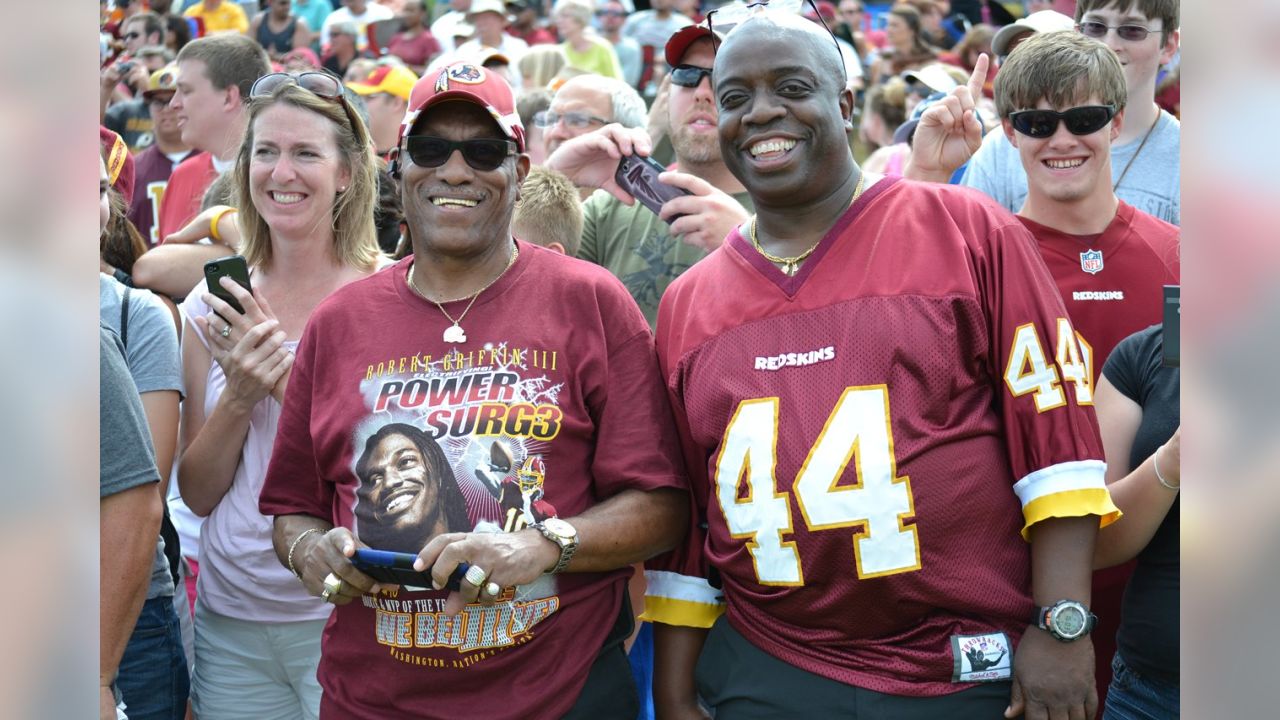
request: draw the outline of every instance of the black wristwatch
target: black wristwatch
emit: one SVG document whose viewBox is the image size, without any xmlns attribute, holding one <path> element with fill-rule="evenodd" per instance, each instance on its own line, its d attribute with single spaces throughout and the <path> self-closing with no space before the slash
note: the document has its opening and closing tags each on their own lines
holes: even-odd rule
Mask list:
<svg viewBox="0 0 1280 720">
<path fill-rule="evenodd" d="M 1090 633 L 1098 618 L 1079 602 L 1063 599 L 1050 606 L 1036 608 L 1033 622 L 1037 627 L 1050 633 L 1053 637 L 1062 642 L 1072 642 Z"/>
</svg>

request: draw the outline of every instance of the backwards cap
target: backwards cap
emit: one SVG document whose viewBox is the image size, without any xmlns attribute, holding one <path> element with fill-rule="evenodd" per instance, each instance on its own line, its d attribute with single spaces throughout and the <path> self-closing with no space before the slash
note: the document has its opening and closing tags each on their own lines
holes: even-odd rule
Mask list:
<svg viewBox="0 0 1280 720">
<path fill-rule="evenodd" d="M 361 82 L 350 82 L 346 85 L 358 95 L 367 96 L 379 93 L 386 93 L 404 100 L 408 100 L 415 85 L 419 78 L 413 71 L 405 67 L 397 65 L 383 65 L 376 68 Z"/>
<path fill-rule="evenodd" d="M 519 153 L 525 151 L 525 130 L 516 111 L 514 94 L 509 84 L 498 74 L 473 61 L 460 61 L 447 66 L 434 75 L 425 76 L 414 85 L 410 97 L 407 111 L 400 129 L 399 141 L 409 133 L 420 116 L 430 108 L 442 102 L 452 100 L 470 102 L 487 110 L 507 137 L 516 142 Z"/>
<path fill-rule="evenodd" d="M 1073 18 L 1052 10 L 1043 10 L 1031 14 L 999 29 L 993 37 L 991 45 L 993 53 L 999 58 L 1008 55 L 1010 51 L 1009 47 L 1016 38 L 1029 33 L 1062 31 L 1074 29 L 1075 25 Z"/>
</svg>

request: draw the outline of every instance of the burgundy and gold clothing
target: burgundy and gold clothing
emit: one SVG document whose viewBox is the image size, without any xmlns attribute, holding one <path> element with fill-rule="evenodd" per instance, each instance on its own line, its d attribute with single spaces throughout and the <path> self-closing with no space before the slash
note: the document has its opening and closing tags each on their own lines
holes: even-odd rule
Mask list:
<svg viewBox="0 0 1280 720">
<path fill-rule="evenodd" d="M 1077 333 L 1084 340 L 1091 381 L 1096 380 L 1106 359 L 1120 340 L 1151 325 L 1163 322 L 1163 285 L 1175 285 L 1180 283 L 1179 229 L 1120 200 L 1115 217 L 1102 234 L 1086 236 L 1070 235 L 1022 217 L 1018 218 L 1035 237 L 1046 264 L 1058 287 Z"/>
<path fill-rule="evenodd" d="M 153 145 L 135 156 L 136 177 L 134 195 L 127 215 L 149 246 L 153 247 L 161 243 L 164 236 L 160 235 L 159 220 L 161 203 L 171 175 L 176 166 L 194 155 L 194 150 L 175 160 L 161 152 L 159 146 Z"/>
<path fill-rule="evenodd" d="M 739 233 L 672 283 L 661 302 L 657 335 L 661 367 L 671 395 L 694 495 L 695 517 L 688 546 L 649 563 L 646 618 L 677 625 L 708 627 L 725 609 L 734 628 L 762 650 L 809 672 L 882 693 L 937 696 L 969 687 L 964 681 L 1008 679 L 1011 653 L 1032 612 L 1027 527 L 1046 518 L 1095 514 L 1108 522 L 1118 515 L 1105 488 L 1103 456 L 1090 397 L 1066 311 L 1030 236 L 1012 215 L 963 188 L 883 179 L 869 188 L 825 236 L 794 278 L 765 260 Z M 718 575 L 722 591 L 707 581 Z"/>
<path fill-rule="evenodd" d="M 451 324 L 436 306 L 415 294 L 405 283 L 412 257 L 335 292 L 314 311 L 298 348 L 260 505 L 264 515 L 307 514 L 359 531 L 367 515 L 356 514 L 362 486 L 355 467 L 368 438 L 385 425 L 400 422 L 422 430 L 448 463 L 437 498 L 455 489 L 465 500 L 465 530 L 501 533 L 505 518 L 499 499 L 476 469 L 489 469 L 493 442 L 501 442 L 509 453 L 512 479 L 522 471 L 544 496 L 536 509 L 569 518 L 625 490 L 686 486 L 648 324 L 620 282 L 596 266 L 521 242 L 519 259 L 497 282 L 480 294 L 461 322 L 467 337 L 461 344 L 445 344 L 441 335 Z M 325 632 L 318 675 L 323 691 L 322 718 L 513 718 L 562 716 L 576 702 L 596 655 L 619 613 L 630 568 L 609 572 L 548 575 L 492 606 L 472 604 L 455 618 L 441 612 L 447 593 L 403 588 L 336 608 Z M 466 300 L 445 306 L 456 319 L 464 312 Z M 395 498 L 378 508 L 385 513 L 406 503 Z"/>
</svg>

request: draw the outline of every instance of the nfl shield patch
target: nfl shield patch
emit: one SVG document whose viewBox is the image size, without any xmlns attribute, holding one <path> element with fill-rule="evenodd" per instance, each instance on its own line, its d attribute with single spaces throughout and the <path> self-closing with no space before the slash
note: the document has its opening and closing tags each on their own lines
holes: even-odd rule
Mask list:
<svg viewBox="0 0 1280 720">
<path fill-rule="evenodd" d="M 1085 252 L 1080 253 L 1082 271 L 1092 274 L 1096 274 L 1102 270 L 1104 266 L 1102 251 L 1090 250 Z"/>
</svg>

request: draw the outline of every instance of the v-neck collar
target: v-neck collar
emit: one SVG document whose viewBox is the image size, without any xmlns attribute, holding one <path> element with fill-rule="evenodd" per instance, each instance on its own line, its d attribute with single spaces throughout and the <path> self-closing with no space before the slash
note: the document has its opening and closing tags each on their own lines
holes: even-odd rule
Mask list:
<svg viewBox="0 0 1280 720">
<path fill-rule="evenodd" d="M 895 176 L 884 176 L 867 189 L 840 217 L 819 242 L 812 255 L 804 261 L 794 276 L 789 276 L 762 255 L 743 234 L 743 225 L 735 229 L 729 239 L 730 245 L 744 261 L 776 286 L 789 298 L 795 296 L 846 228 L 852 224 L 865 207 L 879 195 L 903 178 Z"/>
</svg>

